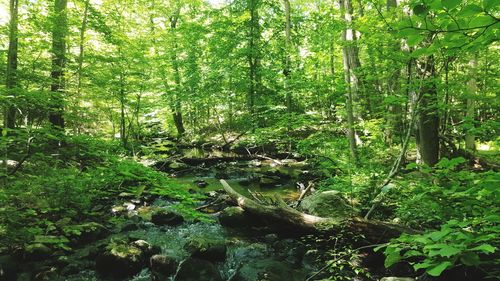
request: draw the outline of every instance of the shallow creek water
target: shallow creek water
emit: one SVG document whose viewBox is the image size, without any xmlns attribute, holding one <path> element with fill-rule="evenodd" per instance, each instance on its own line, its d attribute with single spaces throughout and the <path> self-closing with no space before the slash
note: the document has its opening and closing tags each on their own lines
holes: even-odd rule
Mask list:
<svg viewBox="0 0 500 281">
<path fill-rule="evenodd" d="M 139 229 L 111 235 L 111 239 L 141 239 L 161 248 L 161 254 L 172 256 L 182 259 L 187 258 L 190 254 L 183 248 L 187 242 L 198 237 L 205 239 L 222 239 L 226 241 L 227 249 L 225 262 L 213 262 L 224 280 L 234 280 L 235 274 L 244 275 L 250 280 L 264 280 L 262 274 L 270 274 L 274 276 L 270 280 L 302 281 L 315 270 L 314 259 L 305 255 L 307 250 L 305 244 L 294 238 L 280 237 L 265 230 L 253 229 L 235 229 L 223 227 L 215 220 L 211 222 L 200 222 L 194 223 L 186 222 L 176 227 L 154 225 L 153 223 L 143 221 L 139 223 Z M 215 166 L 201 169 L 194 169 L 188 173 L 184 173 L 172 179 L 185 188 L 198 192 L 208 192 L 223 189 L 217 177 L 222 173 L 233 188 L 244 195 L 251 196 L 251 193 L 258 193 L 262 196 L 273 196 L 278 193 L 286 200 L 298 197 L 298 191 L 296 187 L 297 176 L 302 172 L 302 165 L 290 160 L 287 165 L 277 165 L 275 161 L 270 160 L 260 161 L 236 161 L 224 163 L 219 163 Z M 64 280 L 73 281 L 100 281 L 105 280 L 92 270 L 86 270 L 68 277 Z M 283 179 L 269 187 L 264 187 L 254 178 L 271 173 L 286 175 Z M 190 157 L 216 157 L 227 156 L 227 154 L 216 155 L 195 149 L 184 153 Z M 151 274 L 149 268 L 144 268 L 140 274 L 128 280 L 139 281 L 151 280 Z M 172 203 L 158 198 L 152 205 L 161 208 L 169 208 Z M 196 181 L 203 181 L 209 185 L 205 187 L 199 187 Z M 172 276 L 169 280 L 174 280 Z"/>
</svg>

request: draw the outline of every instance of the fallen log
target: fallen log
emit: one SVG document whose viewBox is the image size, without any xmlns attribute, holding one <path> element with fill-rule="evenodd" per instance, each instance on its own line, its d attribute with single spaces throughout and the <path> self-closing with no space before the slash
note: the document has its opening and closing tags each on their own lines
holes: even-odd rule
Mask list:
<svg viewBox="0 0 500 281">
<path fill-rule="evenodd" d="M 233 202 L 251 215 L 269 222 L 272 226 L 287 228 L 299 232 L 313 232 L 324 233 L 337 232 L 342 229 L 346 229 L 353 233 L 362 234 L 368 242 L 375 243 L 385 242 L 404 233 L 416 233 L 416 231 L 392 224 L 360 218 L 339 218 L 321 217 L 303 213 L 286 205 L 281 204 L 277 206 L 261 204 L 236 192 L 225 180 L 220 180 L 222 186 Z"/>
</svg>

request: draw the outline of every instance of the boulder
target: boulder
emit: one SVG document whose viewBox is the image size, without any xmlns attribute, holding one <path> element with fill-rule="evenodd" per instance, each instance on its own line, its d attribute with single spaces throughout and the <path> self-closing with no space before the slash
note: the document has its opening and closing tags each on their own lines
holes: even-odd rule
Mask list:
<svg viewBox="0 0 500 281">
<path fill-rule="evenodd" d="M 275 187 L 281 184 L 281 178 L 278 176 L 265 175 L 261 177 L 260 176 L 259 183 L 260 187 L 263 188 L 270 188 Z"/>
<path fill-rule="evenodd" d="M 153 281 L 160 281 L 167 280 L 167 278 L 175 274 L 177 267 L 179 263 L 175 258 L 165 255 L 153 255 L 150 259 L 151 277 Z"/>
<path fill-rule="evenodd" d="M 227 246 L 225 241 L 221 239 L 209 239 L 202 237 L 196 237 L 187 242 L 184 248 L 191 253 L 191 256 L 196 258 L 203 259 L 214 262 L 218 262 L 223 261 L 226 259 Z"/>
<path fill-rule="evenodd" d="M 130 277 L 140 272 L 148 263 L 149 258 L 158 252 L 158 248 L 152 246 L 147 242 L 143 240 L 138 240 L 129 244 L 121 242 L 117 243 L 112 241 L 106 248 L 105 251 L 97 256 L 96 261 L 96 270 L 102 275 L 106 277 L 122 279 L 125 278 Z"/>
<path fill-rule="evenodd" d="M 242 227 L 247 226 L 251 224 L 251 219 L 245 214 L 244 210 L 240 207 L 230 207 L 226 208 L 220 213 L 218 218 L 221 225 L 225 226 L 234 227 Z"/>
<path fill-rule="evenodd" d="M 307 275 L 303 272 L 293 269 L 293 266 L 284 262 L 274 260 L 267 258 L 257 260 L 251 263 L 246 263 L 239 269 L 235 275 L 231 280 L 234 281 L 259 281 L 263 280 L 270 281 L 302 281 L 306 279 Z"/>
<path fill-rule="evenodd" d="M 329 217 L 340 218 L 345 217 L 351 215 L 354 211 L 345 198 L 341 194 L 340 192 L 331 190 L 333 191 L 316 192 L 309 196 L 304 198 L 300 205 L 300 209 L 306 213 L 322 217 Z"/>
<path fill-rule="evenodd" d="M 379 280 L 382 281 L 415 281 L 415 278 L 407 277 L 383 277 L 383 278 Z"/>
<path fill-rule="evenodd" d="M 15 278 L 19 269 L 20 263 L 13 258 L 12 256 L 8 255 L 4 255 L 0 256 L 0 281 L 15 280 Z"/>
<path fill-rule="evenodd" d="M 190 257 L 182 262 L 179 266 L 177 273 L 173 281 L 222 281 L 220 274 L 214 265 L 214 264 L 206 260 L 198 259 Z"/>
<path fill-rule="evenodd" d="M 184 222 L 184 218 L 180 215 L 172 211 L 166 210 L 159 210 L 152 213 L 151 218 L 151 223 L 152 221 L 155 225 L 159 225 L 161 226 L 165 225 L 174 226 L 181 224 Z"/>
</svg>

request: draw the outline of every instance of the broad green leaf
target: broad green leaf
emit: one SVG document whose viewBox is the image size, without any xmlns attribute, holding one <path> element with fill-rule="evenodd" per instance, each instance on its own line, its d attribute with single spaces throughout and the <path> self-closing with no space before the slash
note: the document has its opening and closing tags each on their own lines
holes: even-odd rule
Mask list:
<svg viewBox="0 0 500 281">
<path fill-rule="evenodd" d="M 496 251 L 496 247 L 493 246 L 489 244 L 482 244 L 478 246 L 471 249 L 472 250 L 480 251 L 484 253 L 494 253 Z"/>
<path fill-rule="evenodd" d="M 408 36 L 407 41 L 408 46 L 412 47 L 417 45 L 421 42 L 422 42 L 425 37 L 425 36 L 418 34 L 414 35 Z"/>
<path fill-rule="evenodd" d="M 485 10 L 489 10 L 494 8 L 500 5 L 499 1 L 497 0 L 483 0 L 483 6 Z"/>
<path fill-rule="evenodd" d="M 422 4 L 417 4 L 413 9 L 414 14 L 417 15 L 422 16 L 420 15 L 425 15 L 427 14 L 429 10 L 428 7 Z"/>
<path fill-rule="evenodd" d="M 480 260 L 479 256 L 475 253 L 471 252 L 465 252 L 460 258 L 461 262 L 466 265 L 469 266 L 474 266 L 479 265 L 480 261 Z"/>
<path fill-rule="evenodd" d="M 429 261 L 423 261 L 425 262 L 414 264 L 413 266 L 414 270 L 425 269 L 432 265 L 433 264 Z"/>
<path fill-rule="evenodd" d="M 430 237 L 433 241 L 437 241 L 440 240 L 444 237 L 448 235 L 451 231 L 450 229 L 444 229 L 442 230 L 433 232 L 429 234 L 429 239 Z"/>
<path fill-rule="evenodd" d="M 458 6 L 461 2 L 461 0 L 441 0 L 442 6 L 449 10 L 454 8 Z"/>
<path fill-rule="evenodd" d="M 469 26 L 470 28 L 481 27 L 486 26 L 493 23 L 494 19 L 490 16 L 485 15 L 481 15 L 471 20 L 470 24 L 469 22 Z"/>
<path fill-rule="evenodd" d="M 455 247 L 447 245 L 448 246 L 443 247 L 439 252 L 439 256 L 440 255 L 444 257 L 450 257 L 454 256 L 459 253 L 461 252 L 461 250 Z"/>
<path fill-rule="evenodd" d="M 426 272 L 430 275 L 435 277 L 440 276 L 443 271 L 452 265 L 452 263 L 448 261 L 445 261 L 433 267 L 429 267 Z"/>
<path fill-rule="evenodd" d="M 479 6 L 475 4 L 470 4 L 466 6 L 457 14 L 460 16 L 467 17 L 471 16 L 476 15 L 482 12 L 482 8 Z"/>
<path fill-rule="evenodd" d="M 399 252 L 399 251 L 395 252 L 394 252 L 386 256 L 386 258 L 384 262 L 384 266 L 387 268 L 388 268 L 393 265 L 400 261 L 402 258 L 402 257 Z"/>
</svg>

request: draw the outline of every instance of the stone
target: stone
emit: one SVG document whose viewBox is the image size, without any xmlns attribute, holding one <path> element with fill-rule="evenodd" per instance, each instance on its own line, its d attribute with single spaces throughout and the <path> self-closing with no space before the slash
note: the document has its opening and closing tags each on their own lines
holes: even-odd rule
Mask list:
<svg viewBox="0 0 500 281">
<path fill-rule="evenodd" d="M 383 278 L 379 280 L 382 281 L 415 281 L 415 278 L 407 277 L 383 277 Z"/>
<path fill-rule="evenodd" d="M 161 281 L 165 280 L 175 274 L 177 267 L 179 263 L 176 259 L 166 255 L 154 255 L 150 258 L 150 262 L 151 276 L 153 281 Z"/>
<path fill-rule="evenodd" d="M 190 257 L 182 262 L 179 266 L 177 273 L 173 281 L 222 281 L 220 274 L 214 265 L 214 264 L 206 260 L 198 259 Z"/>
<path fill-rule="evenodd" d="M 251 224 L 251 221 L 247 215 L 246 215 L 244 210 L 240 207 L 228 207 L 223 210 L 219 215 L 218 220 L 219 218 L 219 223 L 224 226 L 235 227 L 242 227 L 247 226 Z"/>
<path fill-rule="evenodd" d="M 195 180 L 194 183 L 198 186 L 196 187 L 203 188 L 204 188 L 208 186 L 208 183 L 206 181 L 202 180 Z"/>
<path fill-rule="evenodd" d="M 156 225 L 165 226 L 163 225 L 176 226 L 183 223 L 184 222 L 184 218 L 180 215 L 172 211 L 166 210 L 158 210 L 151 215 L 151 221 Z"/>
<path fill-rule="evenodd" d="M 4 255 L 0 256 L 0 280 L 4 281 L 5 280 L 15 280 L 15 278 L 19 269 L 20 263 L 13 258 L 12 256 L 8 255 Z"/>
<path fill-rule="evenodd" d="M 300 208 L 304 212 L 309 214 L 323 217 L 327 217 L 342 218 L 349 216 L 356 212 L 348 203 L 341 193 L 337 191 L 331 190 L 332 191 L 316 192 L 309 196 L 305 197 L 301 203 Z"/>
<path fill-rule="evenodd" d="M 265 188 L 270 188 L 275 187 L 281 184 L 281 178 L 278 176 L 263 175 L 259 180 L 259 183 L 260 187 Z"/>
<path fill-rule="evenodd" d="M 202 237 L 198 237 L 192 239 L 188 241 L 184 248 L 191 253 L 191 256 L 196 258 L 203 259 L 215 262 L 220 262 L 225 260 L 226 258 L 227 247 L 225 241 L 220 239 L 209 239 Z"/>
<path fill-rule="evenodd" d="M 143 240 L 138 240 L 128 244 L 121 242 L 112 242 L 106 246 L 106 249 L 96 257 L 96 270 L 102 275 L 106 277 L 122 279 L 135 275 L 141 271 L 148 263 L 150 257 L 160 251 Z"/>
<path fill-rule="evenodd" d="M 303 281 L 307 277 L 305 273 L 294 269 L 293 266 L 284 262 L 274 260 L 267 258 L 257 260 L 251 263 L 246 263 L 242 266 L 231 280 L 234 281 L 259 281 L 263 280 L 268 281 Z"/>
<path fill-rule="evenodd" d="M 177 171 L 187 169 L 189 166 L 186 164 L 179 162 L 174 162 L 170 164 L 169 163 L 169 167 L 172 171 L 173 170 Z"/>
</svg>

